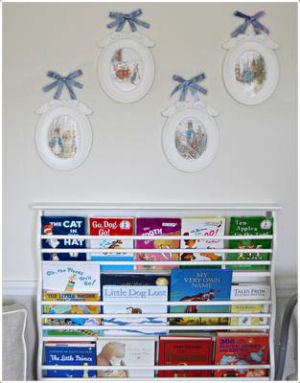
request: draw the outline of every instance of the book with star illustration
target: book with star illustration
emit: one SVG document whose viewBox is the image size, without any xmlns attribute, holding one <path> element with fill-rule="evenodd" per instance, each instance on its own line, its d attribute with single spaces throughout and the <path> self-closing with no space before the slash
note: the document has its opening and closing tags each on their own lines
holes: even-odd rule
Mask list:
<svg viewBox="0 0 300 383">
<path fill-rule="evenodd" d="M 268 334 L 264 333 L 220 332 L 218 332 L 216 337 L 215 352 L 215 365 L 233 365 L 238 368 L 231 370 L 216 370 L 214 374 L 215 377 L 247 377 L 256 378 L 268 376 L 268 370 L 262 369 L 247 369 L 247 366 L 251 365 L 268 364 L 269 342 L 269 338 Z"/>
<path fill-rule="evenodd" d="M 48 253 L 43 253 L 43 260 L 64 261 L 82 261 L 86 260 L 86 253 L 82 252 L 78 253 L 74 252 L 59 253 L 54 250 L 66 248 L 71 249 L 86 249 L 86 241 L 83 239 L 78 239 L 71 238 L 59 239 L 51 238 L 51 235 L 86 235 L 85 221 L 85 217 L 69 216 L 41 216 L 41 234 L 49 236 L 49 239 L 42 239 L 42 249 L 53 249 Z"/>
</svg>

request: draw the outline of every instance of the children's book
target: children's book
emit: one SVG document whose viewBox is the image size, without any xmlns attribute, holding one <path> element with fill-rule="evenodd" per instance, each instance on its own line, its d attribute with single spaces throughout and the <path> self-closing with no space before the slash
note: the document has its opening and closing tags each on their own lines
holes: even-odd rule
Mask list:
<svg viewBox="0 0 300 383">
<path fill-rule="evenodd" d="M 43 294 L 46 298 L 48 294 L 53 294 L 62 300 L 73 299 L 80 300 L 84 297 L 83 301 L 93 297 L 95 298 L 90 300 L 100 299 L 100 277 L 99 268 L 95 265 L 88 263 L 58 262 L 48 262 L 42 264 L 43 287 Z"/>
<path fill-rule="evenodd" d="M 200 218 L 183 218 L 181 232 L 183 236 L 213 236 L 216 238 L 208 239 L 187 239 L 181 240 L 181 248 L 190 249 L 224 249 L 224 240 L 217 238 L 224 235 L 225 225 L 225 218 L 221 217 L 202 217 Z M 193 253 L 188 250 L 180 255 L 180 261 L 216 261 L 223 260 L 224 254 L 222 253 L 212 253 L 203 251 L 198 253 Z M 219 266 L 188 266 L 182 265 L 181 268 L 222 268 Z"/>
<path fill-rule="evenodd" d="M 42 239 L 42 248 L 47 249 L 52 249 L 51 253 L 43 253 L 43 260 L 64 261 L 81 261 L 86 260 L 86 253 L 77 253 L 73 252 L 67 253 L 57 253 L 55 249 L 69 248 L 70 249 L 82 249 L 86 248 L 86 241 L 83 239 L 55 239 L 51 238 L 51 235 L 86 235 L 85 222 L 85 217 L 67 216 L 41 216 L 41 235 L 49 235 L 49 239 Z"/>
<path fill-rule="evenodd" d="M 171 272 L 171 301 L 192 301 L 196 302 L 211 301 L 225 301 L 230 300 L 230 296 L 232 279 L 232 270 L 208 269 L 178 269 Z M 170 306 L 170 312 L 175 313 L 183 313 L 220 312 L 229 312 L 229 305 L 213 305 L 209 306 L 201 305 L 197 306 L 187 304 L 187 306 Z M 177 325 L 193 325 L 204 324 L 199 317 L 195 318 L 179 317 L 181 318 L 171 319 L 170 322 Z"/>
<path fill-rule="evenodd" d="M 169 276 L 161 274 L 156 275 L 152 274 L 124 274 L 116 275 L 102 274 L 102 294 L 104 302 L 118 302 L 118 305 L 112 305 L 106 304 L 103 309 L 103 313 L 116 314 L 110 318 L 104 318 L 102 321 L 103 325 L 109 325 L 118 326 L 118 329 L 108 330 L 104 330 L 104 335 L 129 335 L 133 336 L 153 334 L 154 335 L 166 334 L 168 330 L 155 330 L 155 326 L 164 326 L 168 323 L 167 318 L 158 317 L 154 318 L 148 317 L 139 317 L 139 314 L 160 314 L 167 313 L 167 306 L 163 303 L 168 301 Z M 125 325 L 135 327 L 132 329 L 121 329 Z M 128 314 L 128 317 L 121 317 L 117 314 Z M 147 305 L 147 303 L 158 303 L 155 305 Z M 153 326 L 150 330 L 145 325 Z"/>
<path fill-rule="evenodd" d="M 44 348 L 44 353 L 45 365 L 72 365 L 76 366 L 81 365 L 85 366 L 96 365 L 96 347 L 95 343 L 89 343 L 81 342 L 75 343 L 70 342 L 66 343 L 58 342 L 46 342 Z M 96 370 L 45 370 L 45 377 L 50 378 L 96 378 Z"/>
<path fill-rule="evenodd" d="M 133 339 L 126 337 L 102 337 L 97 340 L 97 362 L 98 366 L 107 366 L 107 370 L 98 370 L 98 377 L 105 378 L 143 378 L 154 377 L 154 369 L 145 369 L 137 370 L 128 368 L 125 366 L 146 366 L 153 367 L 155 364 L 155 345 L 156 337 L 140 337 Z M 115 366 L 121 366 L 125 368 L 120 370 L 112 368 Z"/>
<path fill-rule="evenodd" d="M 216 370 L 214 375 L 217 377 L 249 377 L 256 378 L 268 376 L 267 370 L 263 369 L 247 369 L 247 366 L 251 365 L 268 364 L 269 340 L 267 334 L 261 333 L 243 333 L 223 332 L 218 334 L 217 332 L 215 350 L 215 365 L 236 365 L 238 369 L 230 370 Z"/>
<path fill-rule="evenodd" d="M 185 365 L 211 365 L 212 359 L 212 349 L 213 343 L 211 337 L 193 336 L 179 336 L 172 335 L 168 336 L 161 336 L 159 339 L 159 354 L 158 361 L 159 365 L 168 365 L 172 366 Z M 211 376 L 211 371 L 207 370 L 160 370 L 158 373 L 158 377 L 174 377 L 178 378 L 193 377 L 207 377 Z"/>
<path fill-rule="evenodd" d="M 271 235 L 273 232 L 273 218 L 259 217 L 255 216 L 251 217 L 231 217 L 230 226 L 230 235 Z M 249 252 L 243 253 L 227 253 L 227 260 L 248 261 L 270 260 L 270 253 L 252 253 L 251 250 L 256 249 L 271 249 L 271 239 L 255 239 L 235 240 L 233 239 L 229 241 L 229 248 L 232 249 L 243 249 L 241 250 L 249 249 Z M 269 265 L 257 265 L 230 265 L 225 268 L 235 270 L 268 270 Z"/>
<path fill-rule="evenodd" d="M 181 219 L 177 218 L 137 218 L 136 223 L 136 234 L 142 236 L 180 236 L 181 228 Z M 136 261 L 159 261 L 163 262 L 172 261 L 177 261 L 179 257 L 179 253 L 171 253 L 166 250 L 171 249 L 178 249 L 180 246 L 180 240 L 174 240 L 170 239 L 145 240 L 137 240 L 136 245 L 136 249 L 162 249 L 162 253 L 136 253 Z M 167 265 L 165 262 L 160 265 L 143 265 L 135 267 L 138 270 L 169 270 L 179 267 L 176 265 Z"/>
<path fill-rule="evenodd" d="M 251 317 L 247 316 L 247 313 L 267 313 L 270 305 L 264 304 L 257 304 L 253 305 L 245 304 L 240 305 L 231 305 L 231 313 L 245 313 L 245 317 L 231 317 L 230 324 L 234 326 L 239 325 L 266 325 L 268 320 L 266 317 Z M 258 284 L 240 283 L 236 285 L 232 285 L 231 294 L 231 300 L 266 300 L 270 299 L 270 287 L 265 284 Z"/>
<path fill-rule="evenodd" d="M 114 236 L 114 238 L 106 239 L 94 239 L 90 240 L 90 247 L 93 249 L 115 249 L 116 253 L 91 253 L 91 260 L 100 261 L 133 261 L 134 257 L 132 253 L 118 253 L 118 249 L 133 249 L 133 239 L 123 239 L 122 236 L 127 236 L 134 235 L 134 218 L 128 217 L 119 217 L 115 218 L 109 217 L 103 218 L 91 217 L 89 220 L 90 235 L 101 236 Z M 135 268 L 131 265 L 105 265 L 101 266 L 101 271 L 129 271 Z"/>
<path fill-rule="evenodd" d="M 95 318 L 62 318 L 56 317 L 58 318 L 46 318 L 42 320 L 42 324 L 46 326 L 60 326 L 58 325 L 65 326 L 100 326 L 101 324 L 101 319 Z"/>
</svg>

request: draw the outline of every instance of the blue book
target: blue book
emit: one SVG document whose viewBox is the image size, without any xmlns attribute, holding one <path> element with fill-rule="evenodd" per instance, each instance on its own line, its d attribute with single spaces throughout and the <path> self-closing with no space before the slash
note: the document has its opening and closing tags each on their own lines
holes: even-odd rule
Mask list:
<svg viewBox="0 0 300 383">
<path fill-rule="evenodd" d="M 170 293 L 171 301 L 225 301 L 230 300 L 232 279 L 232 270 L 206 269 L 174 269 L 171 273 L 171 289 Z M 231 308 L 227 305 L 217 305 L 209 306 L 201 305 L 197 306 L 191 305 L 185 306 L 170 306 L 170 312 L 175 313 L 186 313 L 209 312 L 229 312 Z M 185 323 L 186 324 L 199 324 L 199 318 L 179 318 L 170 322 L 174 323 L 177 322 L 181 324 Z"/>
<path fill-rule="evenodd" d="M 42 239 L 42 248 L 47 249 L 52 249 L 52 253 L 43 253 L 43 260 L 81 261 L 86 260 L 86 253 L 59 253 L 55 252 L 55 249 L 69 248 L 76 249 L 86 248 L 86 241 L 83 239 L 56 239 L 50 238 L 51 235 L 86 235 L 85 221 L 85 217 L 69 216 L 43 216 L 41 219 L 41 235 L 50 235 L 48 239 Z"/>
<path fill-rule="evenodd" d="M 44 349 L 44 355 L 45 365 L 77 365 L 97 365 L 96 354 L 96 345 L 92 343 L 58 343 L 46 342 Z M 96 377 L 96 370 L 45 370 L 45 377 L 56 377 L 73 378 L 92 378 Z"/>
</svg>

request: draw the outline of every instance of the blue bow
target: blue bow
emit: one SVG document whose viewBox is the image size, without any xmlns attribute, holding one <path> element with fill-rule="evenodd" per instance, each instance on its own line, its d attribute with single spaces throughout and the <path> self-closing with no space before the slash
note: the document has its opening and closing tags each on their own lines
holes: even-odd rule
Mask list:
<svg viewBox="0 0 300 383">
<path fill-rule="evenodd" d="M 198 92 L 205 94 L 207 93 L 207 90 L 197 84 L 197 82 L 202 81 L 206 77 L 204 73 L 202 73 L 198 75 L 193 77 L 189 80 L 186 80 L 180 76 L 176 75 L 172 77 L 174 81 L 178 81 L 179 83 L 174 89 L 171 94 L 172 97 L 176 92 L 181 90 L 180 100 L 181 102 L 185 101 L 185 99 L 188 91 L 189 89 L 191 93 L 194 100 L 195 101 L 199 101 Z"/>
<path fill-rule="evenodd" d="M 128 22 L 132 32 L 135 32 L 137 29 L 136 25 L 139 25 L 145 28 L 149 28 L 150 24 L 146 22 L 142 21 L 136 18 L 142 14 L 142 9 L 138 9 L 128 14 L 123 13 L 119 12 L 110 12 L 108 16 L 117 20 L 113 21 L 107 25 L 107 28 L 112 28 L 117 27 L 116 31 L 118 32 L 122 30 L 126 22 Z"/>
<path fill-rule="evenodd" d="M 265 15 L 265 11 L 260 11 L 255 14 L 252 16 L 247 15 L 239 11 L 234 11 L 234 15 L 241 18 L 244 18 L 244 23 L 240 25 L 237 29 L 232 32 L 231 35 L 232 37 L 236 37 L 240 34 L 244 34 L 250 24 L 253 28 L 256 34 L 260 34 L 262 31 L 268 34 L 269 34 L 269 30 L 262 24 L 257 19 Z"/>
<path fill-rule="evenodd" d="M 46 92 L 56 87 L 57 87 L 56 91 L 54 95 L 54 99 L 59 99 L 61 95 L 63 87 L 66 86 L 66 87 L 69 92 L 71 99 L 76 99 L 76 96 L 72 87 L 83 88 L 83 84 L 80 83 L 75 80 L 74 79 L 79 76 L 82 75 L 82 71 L 79 69 L 69 74 L 68 76 L 64 77 L 53 71 L 48 71 L 47 76 L 51 78 L 55 79 L 55 81 L 47 85 L 42 88 L 44 92 Z"/>
</svg>

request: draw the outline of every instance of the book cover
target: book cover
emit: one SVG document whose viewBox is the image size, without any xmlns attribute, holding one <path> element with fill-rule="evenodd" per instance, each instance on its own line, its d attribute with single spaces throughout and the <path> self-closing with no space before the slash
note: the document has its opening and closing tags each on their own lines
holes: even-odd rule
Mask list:
<svg viewBox="0 0 300 383">
<path fill-rule="evenodd" d="M 213 345 L 211 337 L 193 336 L 161 336 L 159 339 L 159 354 L 158 361 L 159 365 L 168 365 L 172 366 L 179 365 L 211 365 L 212 359 L 212 347 Z M 193 377 L 207 377 L 211 376 L 211 371 L 207 370 L 160 370 L 158 373 L 158 377 L 174 377 L 178 378 Z"/>
<path fill-rule="evenodd" d="M 113 366 L 147 366 L 151 367 L 155 365 L 155 345 L 156 337 L 141 337 L 133 339 L 122 337 L 102 337 L 97 340 L 97 362 L 98 366 L 107 366 L 108 370 L 98 370 L 98 377 L 105 378 L 143 378 L 154 377 L 154 369 L 148 369 L 135 370 L 128 368 L 121 370 L 114 370 Z"/>
<path fill-rule="evenodd" d="M 58 325 L 65 326 L 97 326 L 101 325 L 101 319 L 95 318 L 62 318 L 56 317 L 58 318 L 46 318 L 42 319 L 42 324 L 46 326 L 60 326 Z"/>
<path fill-rule="evenodd" d="M 136 234 L 143 236 L 179 236 L 181 232 L 181 219 L 177 218 L 137 218 L 136 223 Z M 160 253 L 136 253 L 136 261 L 159 261 L 163 262 L 172 261 L 176 261 L 180 258 L 178 253 L 171 253 L 166 250 L 171 249 L 176 249 L 180 248 L 180 240 L 172 240 L 170 237 L 170 240 L 163 239 L 151 240 L 136 240 L 136 249 L 160 249 L 165 250 Z M 135 267 L 138 270 L 169 270 L 179 267 L 176 265 L 172 265 L 163 264 L 159 265 L 143 265 Z"/>
<path fill-rule="evenodd" d="M 169 277 L 162 274 L 155 275 L 133 274 L 114 275 L 104 274 L 102 278 L 102 292 L 103 300 L 107 302 L 118 302 L 118 305 L 112 305 L 106 304 L 103 309 L 103 313 L 115 314 L 115 316 L 108 318 L 102 320 L 103 325 L 110 325 L 119 326 L 119 329 L 108 330 L 104 330 L 104 335 L 129 335 L 133 336 L 146 335 L 155 335 L 166 334 L 168 330 L 155 330 L 155 328 L 148 329 L 140 326 L 144 325 L 155 326 L 164 326 L 168 323 L 167 318 L 159 317 L 154 318 L 148 317 L 143 317 L 139 318 L 136 314 L 160 314 L 167 313 L 167 305 L 162 304 L 168 301 Z M 121 329 L 126 325 L 136 327 L 133 329 Z M 128 317 L 121 317 L 117 314 L 128 314 Z M 157 302 L 157 305 L 147 305 L 147 303 L 154 303 Z M 136 315 L 131 317 L 131 313 Z"/>
<path fill-rule="evenodd" d="M 268 339 L 268 335 L 261 333 L 227 333 L 218 333 L 216 337 L 215 354 L 215 365 L 235 365 L 239 368 L 235 370 L 216 370 L 214 375 L 217 377 L 263 377 L 268 376 L 267 370 L 261 369 L 247 369 L 247 365 L 256 364 L 268 364 L 268 354 L 269 350 Z"/>
<path fill-rule="evenodd" d="M 49 262 L 43 263 L 42 268 L 43 286 L 42 286 L 44 295 L 52 293 L 59 294 L 63 297 L 72 299 L 77 298 L 82 299 L 81 296 L 92 294 L 96 297 L 100 297 L 100 277 L 99 268 L 95 265 L 88 263 L 58 262 Z"/>
<path fill-rule="evenodd" d="M 259 217 L 251 217 L 231 217 L 230 224 L 230 235 L 271 235 L 273 232 L 273 218 Z M 246 239 L 244 240 L 229 240 L 229 249 L 249 249 L 249 252 L 245 253 L 227 253 L 227 260 L 251 261 L 268 260 L 270 259 L 270 253 L 251 253 L 251 250 L 256 249 L 271 249 L 271 239 Z M 225 268 L 235 270 L 268 270 L 269 265 L 230 265 Z"/>
<path fill-rule="evenodd" d="M 171 272 L 171 284 L 170 295 L 171 301 L 225 301 L 230 300 L 232 277 L 232 270 L 208 269 L 178 269 Z M 170 306 L 170 312 L 175 313 L 183 313 L 220 312 L 229 312 L 229 305 L 217 305 L 209 306 L 201 305 L 197 306 L 193 305 L 188 305 L 186 306 Z M 201 323 L 200 318 L 181 318 L 170 319 L 171 324 L 186 325 L 198 325 Z"/>
<path fill-rule="evenodd" d="M 220 249 L 224 248 L 224 239 L 218 239 L 218 237 L 224 235 L 225 225 L 225 217 L 202 217 L 200 218 L 183 218 L 181 231 L 182 235 L 191 236 L 212 236 L 217 237 L 212 239 L 187 239 L 181 240 L 181 248 L 190 249 L 196 249 L 200 248 L 209 249 Z M 180 261 L 216 261 L 224 259 L 224 253 L 215 253 L 203 252 L 195 253 L 186 251 L 180 255 Z M 222 268 L 219 266 L 186 266 L 184 265 L 180 268 Z"/>
<path fill-rule="evenodd" d="M 67 216 L 41 216 L 41 234 L 49 236 L 49 239 L 42 239 L 42 248 L 47 249 L 53 249 L 52 253 L 43 253 L 43 260 L 64 261 L 81 261 L 86 260 L 86 253 L 59 253 L 55 252 L 55 249 L 69 248 L 74 249 L 86 248 L 86 241 L 83 239 L 56 239 L 50 238 L 51 235 L 86 235 L 85 222 L 85 217 Z"/>
<path fill-rule="evenodd" d="M 270 300 L 270 286 L 263 284 L 258 284 L 241 283 L 232 286 L 231 293 L 231 300 Z M 269 309 L 269 305 L 265 304 L 257 304 L 253 305 L 245 304 L 240 305 L 235 305 L 231 306 L 231 313 L 267 313 Z M 243 317 L 231 317 L 230 324 L 234 326 L 239 325 L 267 325 L 268 319 L 264 317 L 250 317 L 246 315 Z"/>
<path fill-rule="evenodd" d="M 58 343 L 46 342 L 44 348 L 44 355 L 45 365 L 75 365 L 73 366 L 83 365 L 87 366 L 92 365 L 96 365 L 96 345 L 91 343 Z M 50 378 L 96 378 L 96 370 L 45 370 L 45 377 Z"/>
<path fill-rule="evenodd" d="M 93 249 L 116 249 L 116 253 L 91 253 L 91 260 L 100 261 L 133 261 L 134 257 L 133 253 L 118 253 L 118 249 L 133 249 L 133 239 L 123 239 L 122 236 L 134 235 L 134 218 L 130 217 L 104 217 L 106 218 L 91 217 L 89 220 L 90 235 L 101 236 L 116 236 L 112 239 L 94 239 L 90 240 L 90 247 Z M 135 268 L 131 265 L 101 265 L 101 271 L 129 271 Z"/>
</svg>

